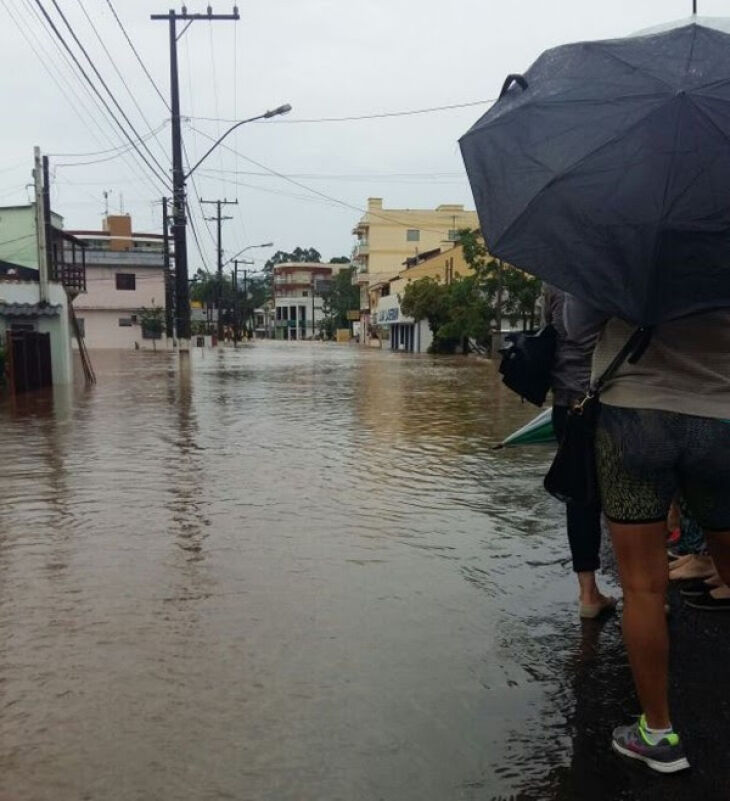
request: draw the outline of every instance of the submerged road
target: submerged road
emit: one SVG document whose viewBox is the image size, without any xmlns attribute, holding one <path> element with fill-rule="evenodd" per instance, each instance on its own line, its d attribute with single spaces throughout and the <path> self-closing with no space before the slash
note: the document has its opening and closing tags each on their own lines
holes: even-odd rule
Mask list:
<svg viewBox="0 0 730 801">
<path fill-rule="evenodd" d="M 480 799 L 534 801 L 730 799 L 727 618 L 677 608 L 672 612 L 675 719 L 695 768 L 687 776 L 659 777 L 610 753 L 610 729 L 637 711 L 617 619 L 579 623 L 561 510 L 540 488 L 550 451 L 536 447 L 493 452 L 490 446 L 534 414 L 501 386 L 492 364 L 464 359 L 416 357 L 338 346 L 261 343 L 236 350 L 196 353 L 186 371 L 170 353 L 94 353 L 98 386 L 0 404 L 0 793 L 1 801 L 201 801 L 214 798 L 242 801 L 453 801 Z"/>
</svg>

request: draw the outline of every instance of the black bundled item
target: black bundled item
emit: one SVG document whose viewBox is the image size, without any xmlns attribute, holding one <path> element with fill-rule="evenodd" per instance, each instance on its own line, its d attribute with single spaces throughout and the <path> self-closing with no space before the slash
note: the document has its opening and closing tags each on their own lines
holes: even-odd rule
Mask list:
<svg viewBox="0 0 730 801">
<path fill-rule="evenodd" d="M 626 360 L 633 365 L 640 359 L 649 343 L 652 335 L 652 327 L 641 327 L 636 330 L 601 376 L 592 384 L 585 397 L 568 412 L 564 434 L 552 464 L 544 480 L 544 489 L 560 501 L 582 506 L 591 506 L 600 502 L 596 465 L 595 436 L 599 410 L 599 395 L 606 383 Z"/>
<path fill-rule="evenodd" d="M 503 356 L 499 369 L 504 384 L 524 399 L 538 406 L 543 405 L 551 385 L 551 374 L 554 361 L 557 342 L 557 333 L 552 325 L 547 325 L 535 333 L 511 333 L 506 336 L 507 345 L 498 352 Z"/>
</svg>

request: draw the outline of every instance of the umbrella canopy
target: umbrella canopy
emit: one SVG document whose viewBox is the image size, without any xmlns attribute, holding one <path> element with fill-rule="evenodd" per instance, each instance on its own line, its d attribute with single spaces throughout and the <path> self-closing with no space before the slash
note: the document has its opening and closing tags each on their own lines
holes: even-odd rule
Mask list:
<svg viewBox="0 0 730 801">
<path fill-rule="evenodd" d="M 601 309 L 635 323 L 652 324 L 713 308 L 730 306 L 730 34 L 700 17 L 684 24 L 654 33 L 622 39 L 565 45 L 545 52 L 525 74 L 508 80 L 501 98 L 459 141 L 489 252 L 552 283 Z"/>
<path fill-rule="evenodd" d="M 555 443 L 556 439 L 552 421 L 552 408 L 548 408 L 543 411 L 536 417 L 524 426 L 512 433 L 499 444 L 495 448 L 497 449 L 508 446 L 518 445 Z"/>
</svg>

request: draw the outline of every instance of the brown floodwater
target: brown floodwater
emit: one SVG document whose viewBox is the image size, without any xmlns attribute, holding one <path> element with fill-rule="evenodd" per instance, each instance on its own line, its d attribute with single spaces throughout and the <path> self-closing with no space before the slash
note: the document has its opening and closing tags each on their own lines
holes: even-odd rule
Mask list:
<svg viewBox="0 0 730 801">
<path fill-rule="evenodd" d="M 560 507 L 543 493 L 540 481 L 551 452 L 542 446 L 493 452 L 490 446 L 536 413 L 500 385 L 492 363 L 460 358 L 417 357 L 343 346 L 260 343 L 238 349 L 194 354 L 185 370 L 173 353 L 92 353 L 99 385 L 0 402 L 0 798 L 7 801 L 250 799 L 254 801 L 335 801 L 586 798 L 563 788 L 576 758 L 587 759 L 591 797 L 602 798 L 596 775 L 612 776 L 615 762 L 596 767 L 594 740 L 605 753 L 607 731 L 591 728 L 590 704 L 610 702 L 611 687 L 631 696 L 616 620 L 599 627 L 579 627 Z M 603 682 L 598 702 L 590 682 Z"/>
</svg>

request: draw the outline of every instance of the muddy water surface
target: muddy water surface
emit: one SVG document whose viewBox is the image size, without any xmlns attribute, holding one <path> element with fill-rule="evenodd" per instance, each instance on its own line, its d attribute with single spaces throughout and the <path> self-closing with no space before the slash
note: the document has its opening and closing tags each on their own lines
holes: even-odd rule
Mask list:
<svg viewBox="0 0 730 801">
<path fill-rule="evenodd" d="M 550 451 L 534 448 L 495 452 L 489 447 L 534 414 L 500 386 L 492 365 L 479 361 L 415 357 L 336 346 L 258 344 L 234 350 L 193 354 L 189 369 L 181 370 L 176 355 L 141 353 L 93 354 L 99 385 L 0 406 L 0 799 L 331 801 L 584 798 L 599 797 L 615 772 L 616 764 L 605 752 L 605 723 L 592 724 L 597 685 L 613 706 L 632 701 L 616 623 L 580 629 L 559 508 L 539 486 Z"/>
</svg>

